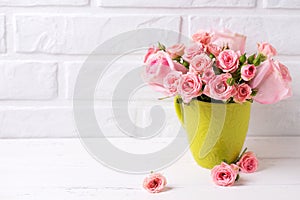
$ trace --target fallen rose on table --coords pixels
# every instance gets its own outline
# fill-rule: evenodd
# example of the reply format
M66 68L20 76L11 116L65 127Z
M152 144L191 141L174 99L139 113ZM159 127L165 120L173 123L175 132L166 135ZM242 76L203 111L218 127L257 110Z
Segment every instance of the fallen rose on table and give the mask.
M219 165L215 166L211 171L211 175L214 183L220 186L232 186L239 178L239 172L248 173L252 173L256 171L258 167L258 160L253 152L250 151L246 153L247 147L243 152L233 163L229 164L225 162L223 162Z

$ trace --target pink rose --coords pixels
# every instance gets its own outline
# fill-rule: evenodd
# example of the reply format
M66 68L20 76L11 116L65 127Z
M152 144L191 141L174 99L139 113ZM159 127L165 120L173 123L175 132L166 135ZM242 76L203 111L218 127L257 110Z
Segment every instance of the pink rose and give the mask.
M158 52L149 56L146 62L146 67L143 75L146 82L148 82L150 86L152 86L154 90L167 94L167 92L163 85L163 80L170 72L174 70L174 64L172 60L167 53L166 53L162 51L158 51Z
M147 177L144 179L143 186L148 192L153 193L158 193L162 191L167 183L166 179L162 174L158 173L154 173L152 174L151 174Z
M184 103L189 103L192 99L193 98L199 96L201 93L202 86L202 82L199 76L195 74L189 72L186 74L182 75L180 81L179 79L178 88L178 92L179 94L182 98Z
M178 82L182 74L181 72L175 71L171 71L164 79L163 83L164 87L167 91L169 96L175 96L177 93Z
M153 46L154 47L150 47L148 50L147 54L146 54L144 59L144 63L146 63L149 56L158 52L159 50L157 47Z
M193 58L192 59L190 63L190 67L189 68L190 72L201 74L202 74L205 69L211 67L213 63L212 59L209 57L204 53L197 55Z
M243 54L245 52L246 36L235 33L233 33L227 30L222 31L224 32L213 31L211 41L211 43L217 45L221 47L224 47L228 45L229 48L234 51L239 51Z
M251 95L252 91L250 86L248 84L244 83L241 84L236 86L236 94L234 96L234 101L240 103L244 102L248 99L251 99Z
M242 67L241 70L241 78L246 81L248 81L252 79L253 78L254 78L256 71L256 67L253 65L246 65Z
M146 63L146 67L143 76L144 80L149 83L150 86L155 90L159 92L161 92L168 95L169 93L168 89L164 88L163 82L164 78L172 71L178 71L183 73L187 73L187 69L182 65L178 63L172 61L172 60L168 54L162 51L158 51L158 52L149 56Z
M206 45L210 43L211 37L210 33L203 31L199 31L199 32L192 35L192 38L194 42L196 42L200 43L204 45Z
M291 77L287 68L282 64L278 62L274 62L272 59L268 59L257 67L256 75L250 82L250 87L258 90L257 94L252 98L256 101L262 104L271 104L287 98L292 96L291 81Z
M207 84L209 81L215 77L215 75L214 71L212 67L208 67L210 68L206 68L203 73L202 76L202 81Z
M213 179L214 183L220 186L232 186L234 183L237 177L239 171L239 167L237 165L233 164L229 165L226 163L222 162L221 165L218 165L213 168L211 172L211 175Z
M208 44L207 47L207 51L212 54L216 57L219 55L222 50L220 47L214 44Z
M237 164L240 168L241 171L245 173L252 173L256 171L258 167L258 161L254 153L252 152L246 152L237 163Z
M227 72L234 72L238 69L239 59L238 54L236 53L232 50L225 50L221 52L217 58L217 65L222 71Z
M275 63L278 67L283 79L290 82L291 80L292 82L292 79L289 73L289 71L287 67L281 63L277 61L275 61Z
M270 57L277 55L277 51L276 50L271 44L265 42L263 43L258 43L258 52Z
M224 74L222 74L218 75L211 79L205 87L203 93L208 96L214 99L219 100L225 101L227 100L235 94L235 90L234 86L230 86L227 82L228 78L232 78L231 74L227 73Z
M194 44L191 46L185 49L185 53L183 57L183 58L189 62L191 61L191 59L197 55L198 55L205 52L205 49L203 45L201 44L195 43L197 44Z
M172 59L174 59L178 57L183 55L184 53L185 46L182 44L176 44L172 46L167 48L166 50L169 54Z

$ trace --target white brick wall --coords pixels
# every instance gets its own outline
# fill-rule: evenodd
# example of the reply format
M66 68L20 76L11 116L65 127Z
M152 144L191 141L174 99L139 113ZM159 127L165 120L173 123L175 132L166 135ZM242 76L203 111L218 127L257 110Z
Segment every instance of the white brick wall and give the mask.
M19 62L10 61L12 62L2 61L0 64L0 99L3 100L15 100L13 99L24 100L52 99L57 96L57 63L29 62L25 62L17 61Z
M220 28L224 27L246 35L248 36L247 45L247 49L249 53L255 52L257 42L268 41L275 46L278 50L278 54L289 55L300 55L300 37L296 37L300 34L300 29L298 28L300 19L300 16L259 16L261 17L253 16L216 17L200 16L191 16L190 20L191 30L192 33L197 31L201 27L210 28L213 23L215 28ZM284 36L283 30L288 30L288 34Z
M162 1L156 0L149 1L133 0L0 0L0 138L43 137L76 137L76 128L73 121L72 104L73 91L78 72L90 52L102 42L120 33L140 28L162 28L172 30L186 34L190 34L201 28L228 28L247 35L248 39L247 52L253 52L258 41L269 41L277 48L281 59L290 69L293 79L294 96L288 100L275 105L253 105L249 135L254 136L285 136L295 135L300 136L300 107L299 103L300 95L300 73L299 69L300 61L300 4L298 0L169 0ZM116 127L112 113L110 100L114 89L121 77L129 71L140 65L142 61L142 55L130 55L110 67L96 91L95 95L97 102L96 117L108 136L124 136ZM161 96L148 88L141 88L136 94L132 94L132 99L129 104L130 118L139 126L146 126L151 123L150 110L152 105L159 104L165 109L167 116L166 129L160 136L174 136L178 128L178 122L174 113L171 98L160 103L155 99ZM144 134L131 129L133 134L138 135Z
M16 48L17 52L28 53L32 53L36 52L58 54L88 54L104 41L120 33L140 28L150 28L148 27L158 28L162 27L176 31L180 31L181 18L178 16L145 16L141 15L131 16L84 16L64 15L60 16L52 15L37 15L31 16L17 15L15 19L16 21Z
M5 31L6 31L5 24L5 16L1 15L0 16L0 53L5 53L6 51L6 46Z
M300 1L296 0L264 0L264 8L300 8Z
M130 0L126 1L116 0L98 0L100 6L109 7L148 7L152 8L154 7L161 8L159 7L176 8L180 8L185 7L189 8L210 7L254 7L256 2L255 0L245 0L241 1L237 0L209 0L211 1L205 0L176 0L178 1L170 0L163 0L165 1L157 0L146 1L136 0Z
M62 5L75 6L83 6L88 4L89 0L0 0L0 5L3 6L43 6L58 6Z

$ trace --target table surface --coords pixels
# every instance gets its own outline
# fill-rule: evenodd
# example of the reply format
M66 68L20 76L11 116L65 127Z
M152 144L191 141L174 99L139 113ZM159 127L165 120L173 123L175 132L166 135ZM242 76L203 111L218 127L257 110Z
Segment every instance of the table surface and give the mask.
M115 199L130 200L161 199L165 200L190 199L235 199L253 199L257 197L261 199L299 199L300 191L300 139L296 137L253 137L247 139L246 146L257 153L260 161L259 170L253 174L242 174L241 179L234 187L219 187L212 183L209 170L203 169L196 164L188 151L175 163L160 172L166 176L168 183L166 190L158 194L151 194L145 191L142 187L143 178L147 175L136 175L117 172L102 165L89 154L81 144L79 139L0 139L0 199L6 200L15 199L26 200L30 199L57 200L64 199L76 200L81 199L88 200ZM117 138L110 141L121 148L128 147L143 148L143 144L139 146L139 141ZM158 141L151 141L153 145L166 142L171 139L161 139Z

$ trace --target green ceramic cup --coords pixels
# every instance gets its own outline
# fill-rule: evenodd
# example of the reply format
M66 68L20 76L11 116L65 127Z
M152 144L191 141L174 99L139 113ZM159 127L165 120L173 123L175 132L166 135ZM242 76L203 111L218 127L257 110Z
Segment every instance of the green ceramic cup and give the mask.
M224 161L231 163L238 157L241 151L247 134L250 117L251 103L247 102L242 104L234 103L229 104L217 103L211 103L193 100L188 104L184 104L179 102L177 96L174 101L176 113L184 129L186 130L192 154L197 163L202 167L210 169Z

